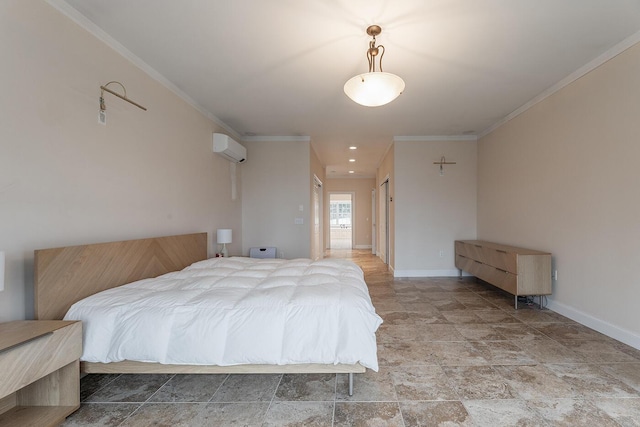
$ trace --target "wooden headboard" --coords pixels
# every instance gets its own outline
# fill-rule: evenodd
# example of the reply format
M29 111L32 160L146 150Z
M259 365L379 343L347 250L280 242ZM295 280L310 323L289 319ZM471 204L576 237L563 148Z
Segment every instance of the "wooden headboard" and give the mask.
M183 269L194 262L207 259L207 233L193 234L95 244L39 250L35 250L34 273L35 316L39 320L49 320L62 319L72 304L86 297L101 291L135 281Z

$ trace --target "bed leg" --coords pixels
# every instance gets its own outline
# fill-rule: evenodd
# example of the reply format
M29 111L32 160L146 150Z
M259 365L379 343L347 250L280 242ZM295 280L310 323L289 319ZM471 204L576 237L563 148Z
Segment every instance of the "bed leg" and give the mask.
M352 373L348 373L349 391L348 390L349 396L353 396L353 390L354 374Z

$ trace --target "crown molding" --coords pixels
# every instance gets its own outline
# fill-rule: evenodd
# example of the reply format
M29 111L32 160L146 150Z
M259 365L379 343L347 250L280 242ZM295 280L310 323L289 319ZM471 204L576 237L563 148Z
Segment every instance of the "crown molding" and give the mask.
M240 139L244 142L311 142L311 136L246 136Z
M514 111L479 133L478 137L481 138L492 132L507 122L523 113L534 106L562 89L615 57L636 44L640 41L640 30L629 37L625 39L577 70L567 76L554 85L544 91Z
M381 165L384 159L387 155L393 146L395 142L396 141L392 139L387 146L383 154L380 158L376 164L376 171L380 168ZM376 176L377 176L377 172L376 172Z
M475 135L444 135L442 136L432 135L430 136L394 136L393 141L396 142L425 142L448 141L475 141L479 138Z
M175 94L217 125L229 133L236 139L241 139L240 134L234 129L215 116L192 98L176 86L156 70L137 56L108 34L97 25L68 4L63 0L44 0L51 6L70 19L82 28L113 49L118 53Z
M326 180L344 179L350 179L348 180L357 179L374 179L376 178L375 174L347 174L337 173L333 175L327 174L326 175Z

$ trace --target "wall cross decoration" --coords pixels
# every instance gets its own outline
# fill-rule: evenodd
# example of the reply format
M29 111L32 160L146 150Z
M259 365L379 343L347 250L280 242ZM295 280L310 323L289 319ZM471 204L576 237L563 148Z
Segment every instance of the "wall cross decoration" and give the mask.
M445 156L442 156L439 162L433 162L433 164L435 164L439 165L440 169L440 176L444 176L444 165L447 165L456 164L456 162L447 162L445 158Z

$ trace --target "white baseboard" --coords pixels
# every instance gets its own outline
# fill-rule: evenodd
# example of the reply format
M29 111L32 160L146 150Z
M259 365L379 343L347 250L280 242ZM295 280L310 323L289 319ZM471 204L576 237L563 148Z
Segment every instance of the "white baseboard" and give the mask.
M567 305L549 299L547 308L599 332L633 347L640 350L640 336L636 333L604 321Z
M442 270L398 270L394 271L394 277L458 277L460 272L456 269L451 270L449 269L444 269ZM471 276L467 273L463 272L463 276Z
M354 249L372 249L372 245L356 245L355 244Z

